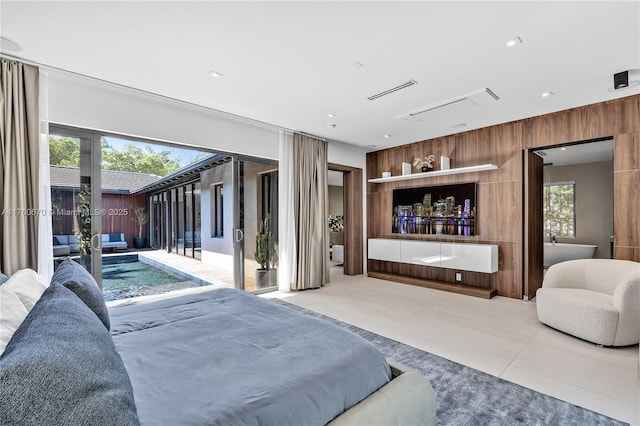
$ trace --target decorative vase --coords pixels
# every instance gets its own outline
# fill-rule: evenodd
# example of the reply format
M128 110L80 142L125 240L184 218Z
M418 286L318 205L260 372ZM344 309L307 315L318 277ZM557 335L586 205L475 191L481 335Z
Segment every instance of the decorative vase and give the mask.
M422 172L426 172L433 171L434 167L432 166L422 166L421 169Z

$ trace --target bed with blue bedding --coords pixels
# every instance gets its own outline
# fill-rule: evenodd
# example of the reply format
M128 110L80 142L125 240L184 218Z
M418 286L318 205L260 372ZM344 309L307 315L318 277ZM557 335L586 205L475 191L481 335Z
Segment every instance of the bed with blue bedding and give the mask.
M220 289L150 303L117 307L110 310L112 338L130 376L141 424L300 425L324 425L390 382L391 370L383 355L367 341L326 321L295 312L287 308L234 289Z
M33 292L18 279L0 285L1 314L0 357L0 422L3 426L80 425L278 425L435 425L435 395L428 381L421 375L389 362L366 340L329 322L293 311L276 303L233 289L206 290L201 293L167 297L158 300L135 298L108 309L96 283L81 266L66 259L57 270L49 286ZM12 323L12 337L4 333Z

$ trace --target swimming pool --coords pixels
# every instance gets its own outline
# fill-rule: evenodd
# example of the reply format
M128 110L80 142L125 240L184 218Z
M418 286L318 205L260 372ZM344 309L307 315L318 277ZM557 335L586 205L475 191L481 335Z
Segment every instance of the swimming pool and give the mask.
M197 287L200 285L193 282L185 280L141 261L135 260L133 261L122 262L107 264L103 264L102 273L102 281L103 293L105 301L109 301L151 294L158 294L177 289L193 287Z

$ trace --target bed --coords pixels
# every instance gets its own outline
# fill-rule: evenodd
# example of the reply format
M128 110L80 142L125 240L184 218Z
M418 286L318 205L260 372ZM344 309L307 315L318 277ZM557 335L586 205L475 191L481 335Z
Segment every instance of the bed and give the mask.
M428 381L421 375L389 362L367 341L331 323L293 311L280 305L237 290L221 289L151 301L139 298L109 309L79 291L78 278L57 277L52 282L18 330L0 360L0 379L2 403L0 421L3 425L55 423L57 417L66 424L102 424L98 419L111 419L110 424L175 425L345 425L349 424L420 425L435 424L435 395ZM27 378L24 373L33 369L39 371ZM53 317L57 329L49 328Z

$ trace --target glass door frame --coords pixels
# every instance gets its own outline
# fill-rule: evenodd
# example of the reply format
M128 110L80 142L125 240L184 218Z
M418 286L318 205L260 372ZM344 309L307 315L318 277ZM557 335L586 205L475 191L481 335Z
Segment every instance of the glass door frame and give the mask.
M253 247L246 247L245 241L248 236L250 241L252 236L247 234L246 219L254 217L253 213L257 219L262 219L262 206L257 205L256 199L256 212L245 212L245 208L252 208L245 204L245 180L248 176L245 172L245 162L255 164L255 163L269 165L274 170L279 170L279 164L278 160L268 159L236 154L231 156L232 169L231 174L233 200L232 205L232 221L233 231L232 235L233 249L233 272L235 288L242 290L247 290L246 285L245 253L249 250L249 253L253 253ZM264 293L277 290L277 286L271 286L260 289L254 289L250 291L255 294ZM246 171L250 176L252 171ZM256 224L258 229L260 224ZM260 194L257 194L261 199Z
M83 180L88 181L90 185L90 195L88 216L91 224L90 239L90 245L91 253L88 259L89 265L81 260L81 264L90 272L98 284L102 289L102 202L101 163L101 136L95 132L77 129L55 124L49 124L49 135L64 136L80 140L80 180L78 184L80 188Z

